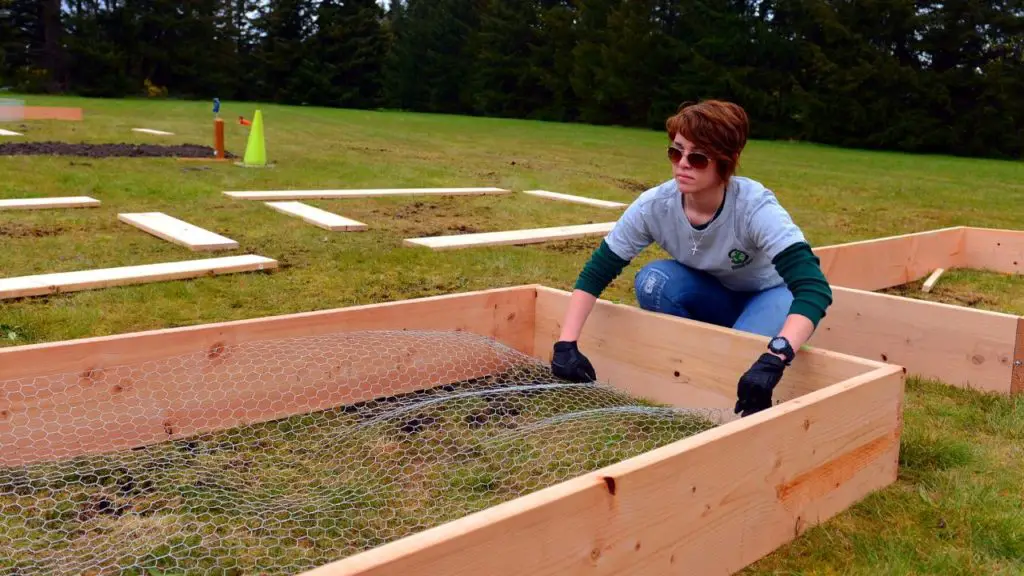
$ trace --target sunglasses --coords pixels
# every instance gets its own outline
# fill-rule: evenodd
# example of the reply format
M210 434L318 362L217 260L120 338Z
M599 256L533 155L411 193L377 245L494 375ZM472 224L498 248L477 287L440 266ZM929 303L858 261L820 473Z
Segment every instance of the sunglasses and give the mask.
M710 162L710 158L705 154L697 152L691 152L685 155L688 163L693 167L698 170L706 168ZM672 163L679 163L684 156L683 150L671 145L668 148L668 157Z

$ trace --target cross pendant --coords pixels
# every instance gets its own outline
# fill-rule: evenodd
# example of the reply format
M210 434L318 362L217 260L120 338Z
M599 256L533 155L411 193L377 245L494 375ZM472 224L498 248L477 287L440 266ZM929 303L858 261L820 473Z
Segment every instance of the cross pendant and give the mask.
M693 247L691 250L691 254L696 254L697 250L698 250L696 245L695 243Z

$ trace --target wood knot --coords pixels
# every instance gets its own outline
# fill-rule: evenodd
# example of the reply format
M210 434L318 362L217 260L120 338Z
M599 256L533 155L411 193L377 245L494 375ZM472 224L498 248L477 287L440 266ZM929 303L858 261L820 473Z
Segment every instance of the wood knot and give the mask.
M634 548L635 551L639 551L641 548L641 542L639 541L637 541Z
M972 364L979 365L984 363L985 359L983 356L976 354L971 357Z
M1 411L0 412L0 420L5 420L9 418L9 411L7 410L3 410Z
M223 343L218 342L211 346L208 352L208 359L212 360L221 357L225 351L225 347Z
M614 477L605 476L603 479L606 485L608 491L611 495L615 495L616 491L616 483Z
M173 426L170 420L163 421L163 428L165 432L168 436L173 436L174 432Z
M805 419L803 423L803 428L805 431L809 430L811 424L809 419Z
M680 372L678 371L674 371L674 377L680 377Z
M600 558L601 554L601 551L599 547L594 547L590 553L590 557L592 561L596 561Z
M883 353L882 355L881 353L881 358L883 362L887 362L888 360L888 359L887 355Z

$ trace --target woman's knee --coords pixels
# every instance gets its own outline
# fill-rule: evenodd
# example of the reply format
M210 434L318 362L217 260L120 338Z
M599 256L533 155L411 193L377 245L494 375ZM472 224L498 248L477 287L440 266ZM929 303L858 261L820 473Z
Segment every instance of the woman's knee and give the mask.
M634 289L639 306L646 310L669 313L684 316L688 315L683 302L685 293L693 291L696 281L693 271L675 260L658 260L645 265L636 275L634 281Z

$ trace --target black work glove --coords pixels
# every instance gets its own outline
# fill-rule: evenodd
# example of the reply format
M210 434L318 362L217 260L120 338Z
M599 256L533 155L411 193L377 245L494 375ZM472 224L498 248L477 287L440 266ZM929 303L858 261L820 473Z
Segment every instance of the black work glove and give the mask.
M738 383L737 390L737 401L734 411L744 417L771 407L773 390L781 379L786 365L782 359L768 352L762 354L754 364L743 374Z
M593 382L596 378L596 373L589 360L579 350L575 341L559 341L554 344L554 352L551 364L552 371L557 377L574 382Z

